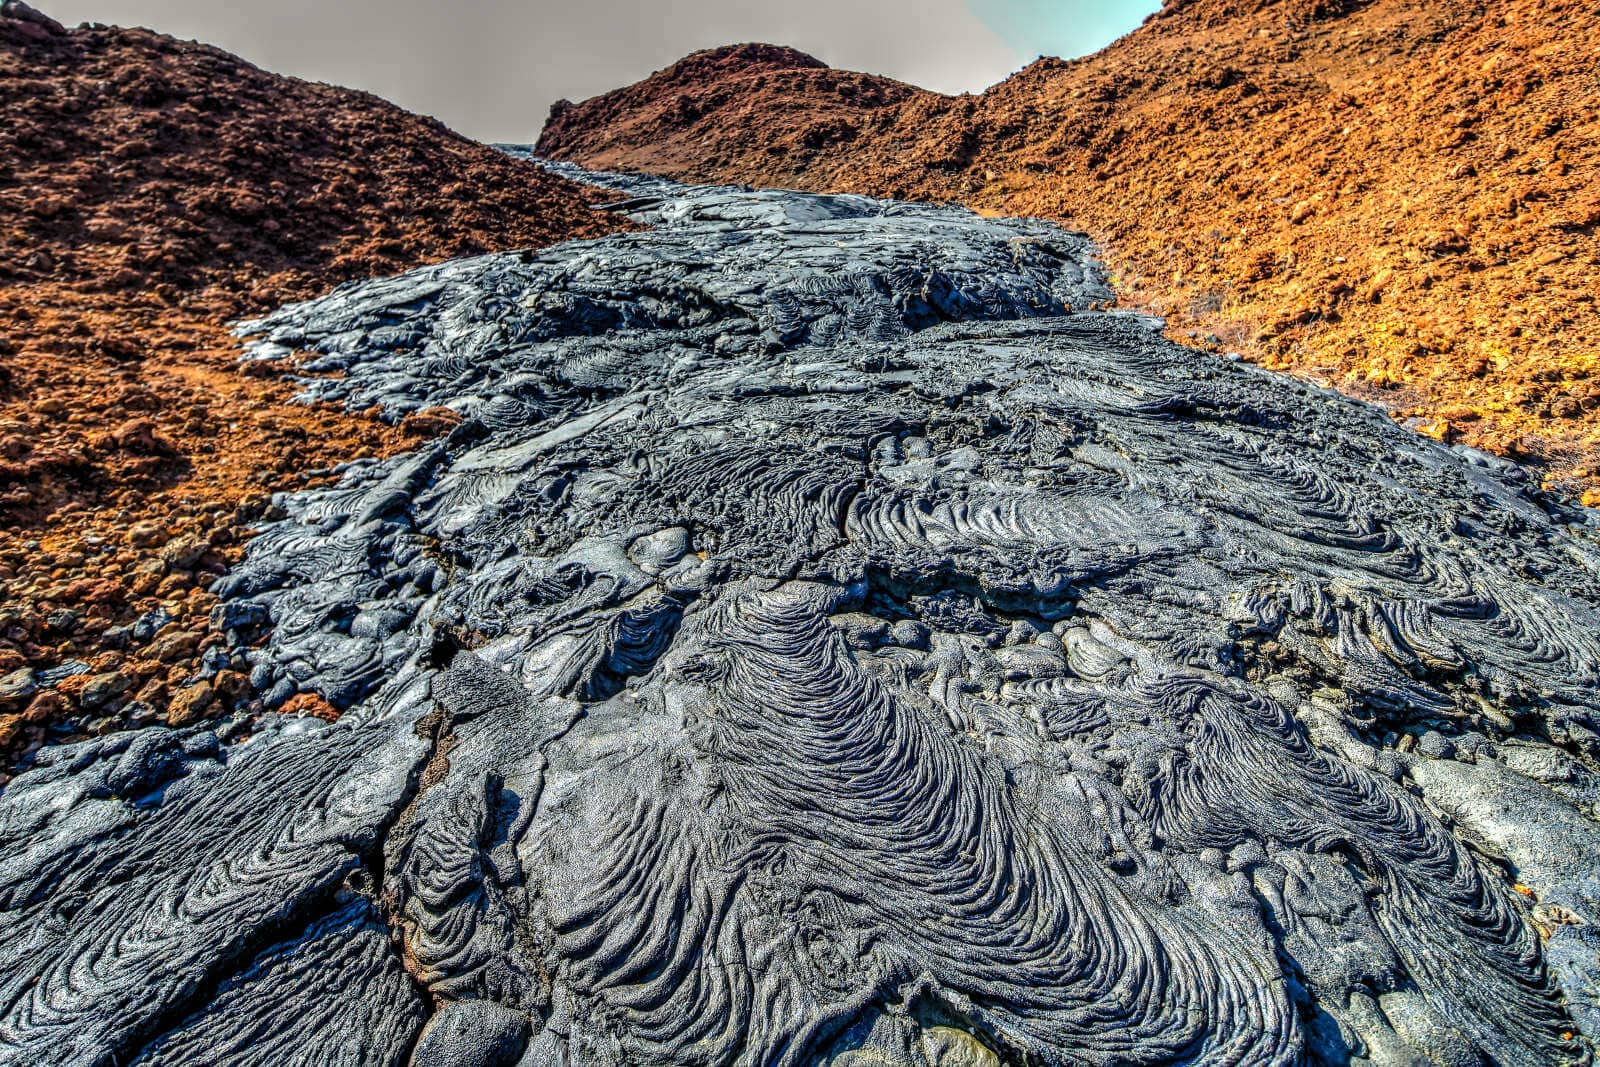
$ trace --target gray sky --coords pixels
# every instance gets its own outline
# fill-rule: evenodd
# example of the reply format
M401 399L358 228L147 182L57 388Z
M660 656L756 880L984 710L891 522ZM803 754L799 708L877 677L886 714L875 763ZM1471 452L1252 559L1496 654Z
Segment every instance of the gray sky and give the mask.
M434 115L462 133L488 141L533 141L554 99L581 99L633 82L696 49L744 41L768 41L800 48L835 66L880 73L943 92L980 91L1040 54L1080 54L1100 46L1159 5L1159 0L789 0L771 3L734 0L464 0L279 0L241 4L202 0L36 0L34 4L67 24L89 21L136 25L216 44L270 70L372 91L414 111Z

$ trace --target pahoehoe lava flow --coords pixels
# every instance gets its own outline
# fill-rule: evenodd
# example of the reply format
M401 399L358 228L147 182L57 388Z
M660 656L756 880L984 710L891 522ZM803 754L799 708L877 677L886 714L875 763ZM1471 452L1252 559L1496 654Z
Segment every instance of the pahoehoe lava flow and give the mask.
M243 325L258 360L308 351L306 391L393 417L443 404L464 417L448 435L405 457L349 462L335 486L289 494L220 591L234 617L271 620L253 677L273 704L312 691L344 710L338 721L269 718L246 740L158 727L48 750L0 795L0 1064L688 1064L1583 1064L1600 1029L1600 776L1600 522L1544 494L1517 466L1407 433L1371 406L1164 340L1153 320L1119 311L1086 239L1050 224L857 197L699 187L562 170L614 189L644 231L450 263L344 288Z

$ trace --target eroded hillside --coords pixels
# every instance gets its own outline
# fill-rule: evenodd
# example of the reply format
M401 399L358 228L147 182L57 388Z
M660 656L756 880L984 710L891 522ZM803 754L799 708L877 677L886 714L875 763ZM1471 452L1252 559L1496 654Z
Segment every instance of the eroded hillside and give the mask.
M27 751L46 736L168 718L179 722L248 702L248 689L223 630L207 623L213 599L205 592L275 488L303 485L319 469L357 454L384 454L438 427L424 418L396 428L336 410L290 403L294 388L278 378L240 375L227 320L355 280L474 252L515 248L616 230L618 222L591 209L594 195L366 94L270 75L222 51L144 31L97 27L67 30L9 4L0 23L0 403L0 751Z

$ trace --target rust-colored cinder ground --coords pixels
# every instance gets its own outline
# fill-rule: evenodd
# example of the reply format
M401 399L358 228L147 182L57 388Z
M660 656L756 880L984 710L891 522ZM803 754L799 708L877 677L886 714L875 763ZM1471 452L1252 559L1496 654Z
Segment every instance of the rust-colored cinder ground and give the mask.
M300 486L337 461L396 450L448 424L442 416L389 426L374 418L295 403L279 372L241 373L228 320L327 290L338 283L466 254L531 246L616 230L619 221L592 209L594 195L370 96L270 75L220 51L141 31L98 27L63 31L36 17L0 17L0 460L0 756L1 769L45 740L151 721L183 722L248 706L250 695L237 655L217 671L225 635L209 621L214 599L205 591L270 504L270 491Z
M1097 55L1073 62L1043 59L980 96L945 97L879 78L830 70L794 51L754 45L697 54L637 85L554 111L538 147L547 156L678 177L965 202L979 210L1058 217L1099 239L1127 302L1166 314L1177 339L1212 345L1382 403L1421 431L1542 465L1549 483L1600 505L1600 142L1600 13L1591 0L1192 0L1169 4L1140 29Z

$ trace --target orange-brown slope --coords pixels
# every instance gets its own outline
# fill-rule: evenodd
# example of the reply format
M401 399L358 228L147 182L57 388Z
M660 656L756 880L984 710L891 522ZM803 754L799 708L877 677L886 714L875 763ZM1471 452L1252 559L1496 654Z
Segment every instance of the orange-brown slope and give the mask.
M827 150L837 151L858 133L864 116L892 113L895 106L927 92L889 79L830 68L812 56L790 48L761 44L742 44L694 53L638 83L577 104L559 100L552 108L538 147L541 154L554 158L583 159L596 166L670 173L690 181L742 180L756 182L779 177L790 178L797 162ZM755 127L739 132L730 131L729 125L755 120Z
M430 427L425 419L397 428L330 409L296 404L278 377L240 374L227 320L326 290L337 283L464 254L534 245L616 229L617 221L592 209L592 194L365 94L271 75L221 51L141 31L98 27L67 31L9 3L0 19L0 374L0 755L27 751L63 722L90 731L165 716L180 722L249 699L238 672L195 680L201 654L223 638L207 625L212 600L203 590L229 559L272 488L300 485L309 472L358 455L391 451ZM175 620L153 636L126 624L152 612ZM81 673L58 684L42 670L75 661Z
M726 180L965 202L981 210L1059 217L1099 238L1128 298L1168 315L1179 337L1211 339L1261 362L1386 402L1427 432L1547 465L1550 476L1600 503L1600 247L1600 23L1591 4L1562 0L1191 0L1169 6L1105 52L1077 61L1042 60L980 96L947 97L883 82L867 107L812 88L822 73L730 70L696 87L677 86L670 110L647 82L564 110L540 142L541 153L604 167L644 170L692 180ZM808 138L795 133L815 125L832 132Z

